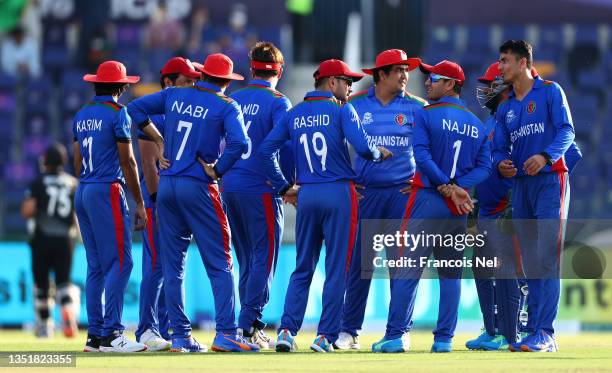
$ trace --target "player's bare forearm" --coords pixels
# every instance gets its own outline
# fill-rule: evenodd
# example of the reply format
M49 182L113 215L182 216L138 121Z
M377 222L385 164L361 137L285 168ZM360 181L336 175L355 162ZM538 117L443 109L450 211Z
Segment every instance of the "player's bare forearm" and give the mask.
M159 181L159 176L157 166L157 145L151 141L143 140L142 139L138 141L141 158L142 168L145 183L149 194L153 194L157 192Z
M118 143L120 166L126 179L127 185L135 201L139 205L144 205L144 203L140 187L137 164L134 156L132 146L130 142Z
M74 141L73 144L73 152L74 156L73 163L75 175L78 177L81 174L82 156L80 150L80 146L78 141Z

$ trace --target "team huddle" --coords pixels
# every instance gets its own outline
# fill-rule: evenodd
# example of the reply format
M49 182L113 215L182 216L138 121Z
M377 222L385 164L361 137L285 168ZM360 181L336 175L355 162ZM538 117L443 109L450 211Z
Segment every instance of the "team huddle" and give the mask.
M500 46L500 58L481 78L483 103L492 113L484 125L459 98L466 78L460 65L446 60L431 66L397 48L379 53L374 67L362 69L375 83L370 89L352 95L351 84L365 77L337 59L323 61L313 75L315 89L305 94L304 100L295 106L275 88L283 73L284 55L271 43L259 42L250 50L251 79L246 87L226 96L231 81L245 79L233 71L233 61L223 54L210 54L202 65L180 57L170 59L160 72L161 91L141 97L124 106L116 101L140 77L128 75L122 63L107 60L83 80L94 83L95 97L77 113L73 123L75 172L81 180L75 195L75 208L87 256L86 292L88 333L85 351L118 352L160 351L205 352L209 348L194 339L185 309L184 282L187 249L194 238L213 289L216 333L210 349L218 352L295 351L295 339L303 323L310 287L323 243L326 248L322 314L311 350L318 352L360 348L359 333L362 328L371 279L362 275L372 269L363 267L360 219L402 220L401 230L421 232L432 218L450 222L435 228L447 233L465 232L468 215L479 201L479 222L501 219L511 207L513 219L551 219L557 222L542 227L535 242L518 233L522 263L512 278L480 278L476 280L485 329L479 337L466 343L471 350L557 351L553 326L559 300L558 252L562 246L568 200L568 175L582 156L575 143L571 116L563 91L556 83L540 79L532 66L532 48L526 41L509 41ZM391 299L385 337L371 346L373 352L406 352L410 347L409 336L421 269L390 278ZM268 301L283 232L284 203L296 207L296 266L289 283L276 339L266 336L262 314ZM124 294L132 268L131 226L124 189L127 185L135 201L135 229L143 232L143 275L140 291L140 318L135 341L126 338L121 320ZM461 285L461 268L439 268L440 308L431 352L450 352L457 322ZM398 255L461 259L462 251L422 246ZM426 100L406 92L410 72L418 68L426 75ZM232 245L239 265L238 283L239 315L236 321ZM140 176L131 141L131 127L137 127L141 159ZM529 252L551 253L545 260L549 276L541 277L542 258ZM518 320L525 301L529 317L526 326ZM529 288L527 300L522 289Z

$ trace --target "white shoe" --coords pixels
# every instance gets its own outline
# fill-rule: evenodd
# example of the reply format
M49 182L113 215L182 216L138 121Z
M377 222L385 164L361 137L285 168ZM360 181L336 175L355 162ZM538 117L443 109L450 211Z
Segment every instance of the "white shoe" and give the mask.
M146 345L148 351L152 351L152 352L169 350L172 346L172 342L164 339L152 330L148 328L140 337L138 342Z
M253 334L250 340L252 344L253 343L257 345L262 349L275 349L276 347L276 341L273 340L268 336L266 334L263 330L256 329Z
M406 332L406 333L401 336L403 337L401 337L405 352L410 350L410 332Z
M359 336L355 336L355 337L350 334L345 332L341 332L338 337L338 338L334 344L334 347L341 350L348 350L350 349L359 350L360 348Z
M117 333L113 335L115 338L109 341L110 337L103 337L102 342L100 346L100 352L117 353L121 353L142 352L147 350L147 346L145 344L132 341L128 339L122 334Z

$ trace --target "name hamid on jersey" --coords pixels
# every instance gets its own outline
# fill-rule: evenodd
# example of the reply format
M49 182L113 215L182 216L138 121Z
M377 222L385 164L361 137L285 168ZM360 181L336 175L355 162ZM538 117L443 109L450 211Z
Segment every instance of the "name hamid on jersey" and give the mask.
M101 131L102 127L102 120L100 119L87 119L83 120L80 120L76 122L76 128L77 132L97 131Z
M443 130L454 132L458 134L478 139L479 135L479 132L477 127L469 124L465 124L459 125L458 121L443 119L442 122L442 126Z
M294 129L306 127L328 126L330 123L330 116L326 114L321 114L317 115L298 116L293 119Z
M511 142L513 143L519 138L531 135L536 134L544 133L544 125L543 121L538 123L530 123L522 126L518 129L510 133Z

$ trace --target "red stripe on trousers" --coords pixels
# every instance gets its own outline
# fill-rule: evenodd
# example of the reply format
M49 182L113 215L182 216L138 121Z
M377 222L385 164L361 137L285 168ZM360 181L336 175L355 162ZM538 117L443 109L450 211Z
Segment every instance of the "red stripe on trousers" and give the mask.
M560 184L560 215L559 230L557 240L557 253L558 265L560 265L560 259L561 249L563 237L563 227L564 223L563 220L565 217L565 208L566 188L566 184L567 172L563 171L558 172L558 176Z
M153 227L154 222L153 217L153 208L146 208L147 218L147 237L149 242L149 246L151 250L151 255L152 259L151 270L153 272L155 267L157 256L155 244L154 242Z
M232 260L230 250L230 242L231 236L227 218L223 209L219 193L218 186L215 184L209 184L208 188L211 199L220 225L223 244L225 254L227 262L229 268L232 268Z
M269 274L273 264L275 253L275 216L273 204L273 199L271 193L264 193L262 197L263 199L264 212L266 221L268 242L268 257L267 268Z
M110 186L110 196L114 225L115 233L117 244L117 250L119 258L119 262L120 272L122 269L124 254L124 228L123 215L121 209L121 204L122 200L121 195L121 187L119 183L112 183Z
M410 220L417 193L419 189L418 187L414 187L414 184L413 184L408 202L407 202L405 211L402 219L402 223L400 228L400 232L404 232L407 228L409 220ZM404 246L399 246L399 256L402 257L404 252Z
M351 210L350 221L349 236L348 249L347 260L346 264L345 273L348 273L350 266L354 248L356 237L358 222L358 201L356 189L355 184L351 181L349 185L350 190Z

